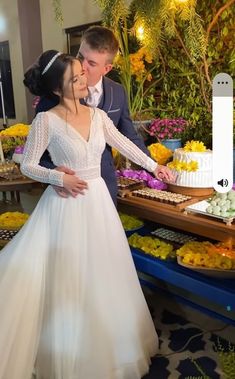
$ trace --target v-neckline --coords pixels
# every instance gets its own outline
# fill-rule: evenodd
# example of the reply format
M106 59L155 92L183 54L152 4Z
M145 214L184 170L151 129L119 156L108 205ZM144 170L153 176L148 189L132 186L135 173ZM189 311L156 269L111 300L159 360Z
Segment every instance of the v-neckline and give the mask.
M54 115L66 124L64 125L70 128L73 132L77 134L79 138L87 144L90 142L92 134L92 130L93 118L95 113L95 109L91 107L89 107L90 121L90 125L89 129L88 138L87 140L82 136L80 132L63 118L54 112L49 110L48 112Z

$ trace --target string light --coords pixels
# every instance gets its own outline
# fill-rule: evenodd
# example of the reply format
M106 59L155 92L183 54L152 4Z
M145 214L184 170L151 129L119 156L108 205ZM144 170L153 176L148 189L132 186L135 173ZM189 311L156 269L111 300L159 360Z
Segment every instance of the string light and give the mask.
M136 37L141 41L143 40L144 36L144 30L143 26L139 26L136 31Z

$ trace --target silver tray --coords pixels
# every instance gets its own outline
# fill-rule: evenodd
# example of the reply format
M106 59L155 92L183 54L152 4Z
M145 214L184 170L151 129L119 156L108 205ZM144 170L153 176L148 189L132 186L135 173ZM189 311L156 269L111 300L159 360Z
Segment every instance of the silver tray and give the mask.
M208 201L204 200L201 201L196 203L192 205L190 205L186 207L184 212L187 214L188 213L192 213L201 214L210 217L222 220L224 222L228 225L231 225L235 217L224 217L211 214L206 211L206 209L210 204Z
M230 279L234 279L235 277L235 270L227 269L228 270L222 269L210 268L206 267L189 265L182 262L182 257L178 256L177 257L177 263L182 266L184 267L208 276L217 278Z

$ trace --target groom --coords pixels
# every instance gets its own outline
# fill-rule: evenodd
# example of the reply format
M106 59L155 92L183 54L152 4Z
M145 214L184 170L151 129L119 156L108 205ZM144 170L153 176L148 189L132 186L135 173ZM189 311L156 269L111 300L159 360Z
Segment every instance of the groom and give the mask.
M81 60L87 78L89 94L88 98L84 100L86 104L100 108L106 112L120 132L127 137L134 143L144 152L149 155L149 153L141 137L137 135L130 118L126 94L123 86L104 76L113 69L113 61L118 51L118 42L112 31L107 28L100 26L92 26L84 34L82 38L78 56ZM106 183L115 205L117 201L117 182L115 174L115 169L112 154L111 147L107 144L102 156L101 167L101 174ZM57 104L57 100L42 98L36 108L36 112L44 111L48 110ZM53 168L55 167L51 161L48 153L43 155L40 164L48 168ZM65 192L61 192L60 194L65 196Z

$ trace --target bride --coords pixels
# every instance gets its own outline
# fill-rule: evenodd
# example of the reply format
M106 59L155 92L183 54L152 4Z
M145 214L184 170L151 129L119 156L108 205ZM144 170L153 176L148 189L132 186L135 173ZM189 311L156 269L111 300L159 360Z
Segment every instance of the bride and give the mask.
M78 59L52 50L42 54L37 62L26 72L24 83L34 95L56 96L60 97L60 104L47 112L39 113L34 120L26 145L23 162L21 168L24 174L38 181L50 184L45 191L28 221L15 237L0 253L0 354L1 358L0 379L30 379L35 369L37 379L140 379L148 370L151 356L156 354L158 347L158 338L140 286L127 241L115 207L100 172L101 156L106 143L116 148L127 157L160 178L173 179L169 170L153 161L118 131L103 111L81 105L79 99L87 96L86 77ZM57 166L65 166L72 170L70 174L39 166L40 159L46 148L50 153L53 163ZM66 188L70 195L67 199L57 195L52 185Z

